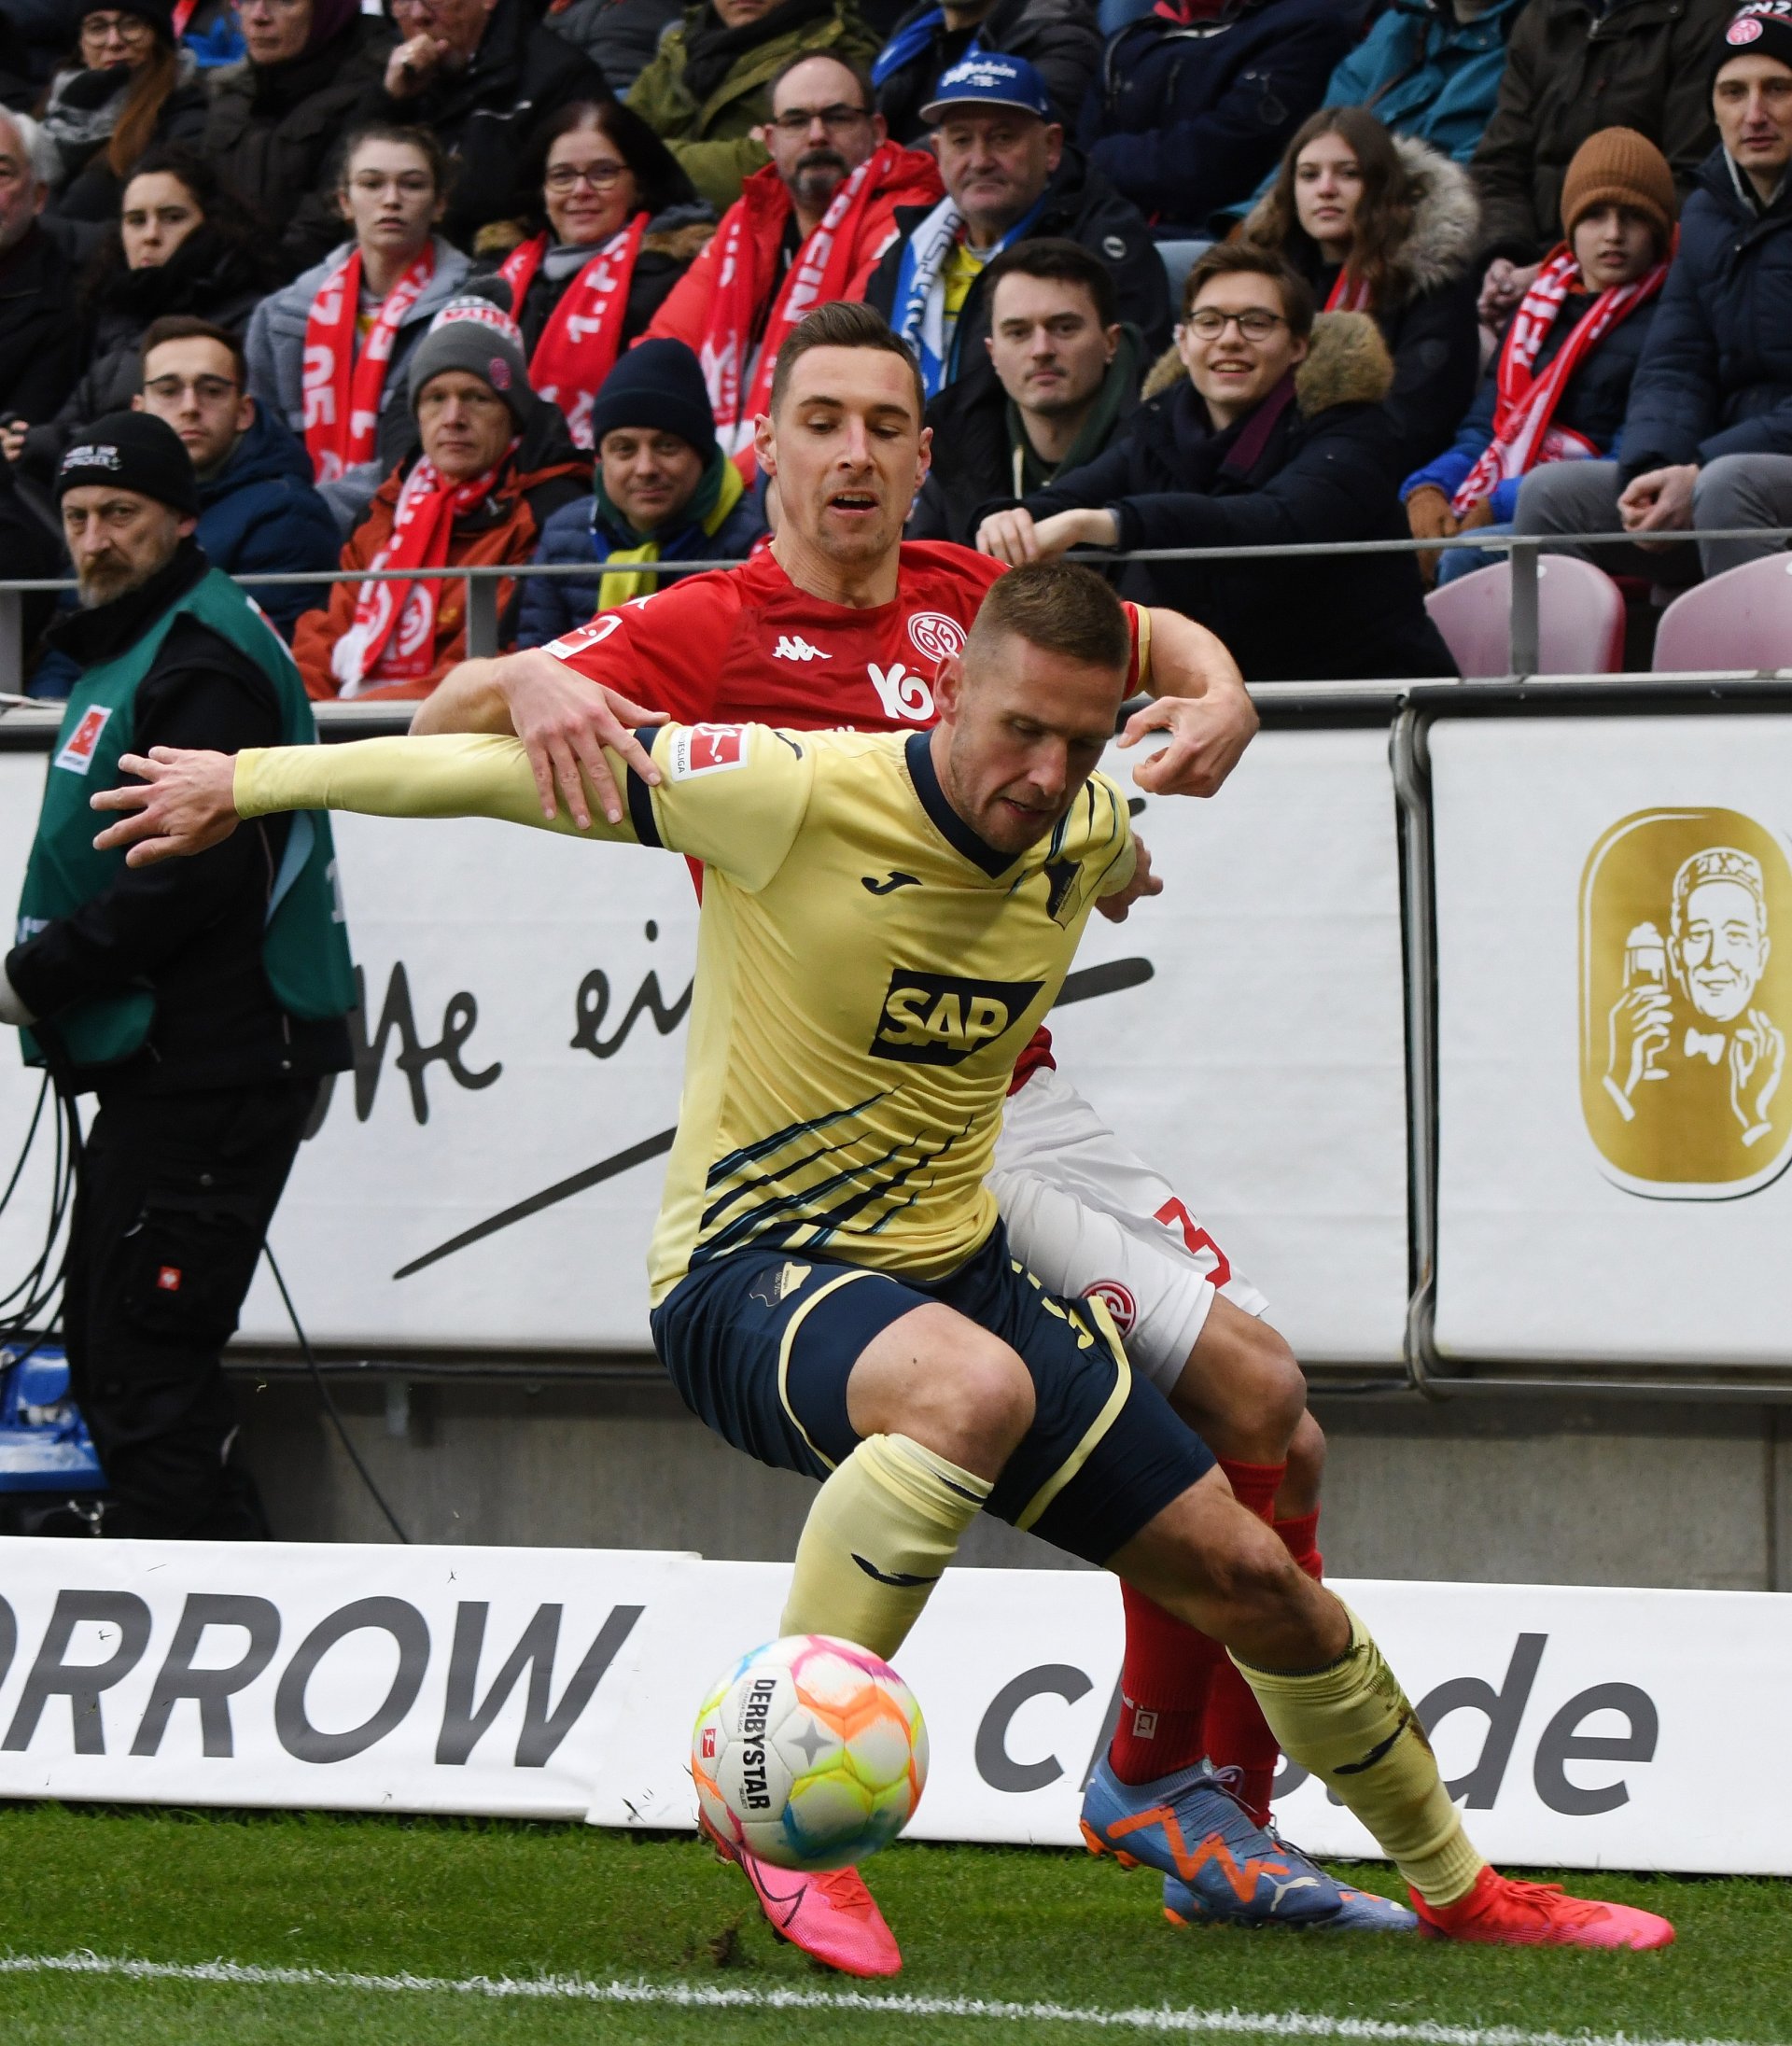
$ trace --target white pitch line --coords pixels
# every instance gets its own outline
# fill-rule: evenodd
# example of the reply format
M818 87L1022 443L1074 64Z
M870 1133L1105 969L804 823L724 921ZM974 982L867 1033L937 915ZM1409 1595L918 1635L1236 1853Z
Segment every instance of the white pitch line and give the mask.
M1712 2039L1690 2039L1626 2033L1571 2032L1368 2019L1310 2012L1258 2012L1158 2006L1118 2009L919 1995L752 1987L564 1976L454 1978L368 1973L218 1960L192 1965L77 1953L58 1955L0 1955L0 1975L68 1975L221 1984L432 1994L498 1999L532 1999L700 2010L791 2011L1082 2025L1166 2035L1232 2034L1271 2039L1365 2041L1379 2046L1769 2046L1769 2042Z

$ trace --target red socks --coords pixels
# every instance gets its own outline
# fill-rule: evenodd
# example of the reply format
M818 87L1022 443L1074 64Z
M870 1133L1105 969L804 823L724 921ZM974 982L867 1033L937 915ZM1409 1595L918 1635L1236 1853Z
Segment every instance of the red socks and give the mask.
M1122 1585L1127 1628L1121 1683L1122 1711L1108 1754L1119 1780L1133 1786L1152 1781L1196 1763L1211 1750L1214 1703L1229 1676L1256 1712L1255 1702L1219 1644L1176 1619L1140 1593ZM1253 1465L1219 1460L1239 1503L1267 1520L1286 1465ZM1269 1770L1273 1773L1276 1749L1259 1713L1256 1718L1270 1745Z
M1270 1792L1281 1750L1253 1694L1229 1658L1214 1673L1203 1731L1205 1749L1216 1767L1232 1767L1240 1771L1239 1801L1260 1827L1269 1816ZM1322 1576L1323 1560L1316 1543L1318 1510L1308 1515L1271 1523L1298 1567L1317 1581Z

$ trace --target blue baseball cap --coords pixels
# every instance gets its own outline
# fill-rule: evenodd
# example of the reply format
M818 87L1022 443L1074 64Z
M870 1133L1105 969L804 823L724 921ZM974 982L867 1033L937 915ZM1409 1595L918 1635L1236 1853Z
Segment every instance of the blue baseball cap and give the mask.
M956 105L1014 106L1048 122L1056 118L1052 103L1038 71L1026 58L991 52L975 52L949 67L938 79L932 99L921 108L921 119L932 124Z

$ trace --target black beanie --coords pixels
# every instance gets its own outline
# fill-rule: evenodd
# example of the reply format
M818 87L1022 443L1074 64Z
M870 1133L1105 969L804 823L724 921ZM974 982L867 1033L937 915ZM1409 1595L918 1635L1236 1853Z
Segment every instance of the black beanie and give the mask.
M1771 58L1792 69L1792 0L1751 0L1729 22L1722 34L1713 69L1713 77L1730 60L1746 55L1760 55Z
M695 449L707 464L716 452L715 421L698 358L686 343L671 338L644 341L622 354L596 395L590 416L592 446L599 449L606 433L620 428L651 428L674 433Z
M145 413L122 412L107 415L79 430L64 455L57 473L57 498L71 489L90 485L111 485L156 499L182 516L199 517L200 508L196 478L189 452L172 427L161 418Z

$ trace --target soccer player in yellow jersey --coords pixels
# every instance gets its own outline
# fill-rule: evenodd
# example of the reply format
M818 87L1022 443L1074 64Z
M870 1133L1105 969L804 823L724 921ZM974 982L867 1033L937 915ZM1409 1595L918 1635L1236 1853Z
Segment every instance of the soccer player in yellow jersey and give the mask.
M801 1540L781 1632L842 1634L889 1658L898 1650L976 1513L987 1509L1117 1575L1227 1647L1291 1759L1323 1778L1397 1863L1431 1928L1466 1939L1608 1946L1660 1946L1673 1938L1666 1920L1499 1877L1471 1846L1414 1714L1363 1624L1233 1496L1210 1450L1128 1360L1100 1302L1055 1298L1012 1256L985 1179L1015 1052L1056 996L1096 902L1127 903L1156 889L1117 790L1095 772L1125 690L1131 640L1119 603L1090 570L1055 561L1016 569L992 586L962 653L941 675L939 725L906 736L668 724L653 734L646 769L610 756L626 808L588 832L682 851L707 867L681 1118L651 1254L654 1344L687 1403L725 1439L767 1463L823 1480ZM141 783L95 795L94 807L127 813L99 838L137 863L217 844L241 818L324 806L397 816L488 815L577 835L575 821L545 819L525 749L512 737L469 736L217 755L167 750L121 763ZM1323 1893L1330 1879L1262 1833L1217 1790L1221 1814L1190 1876ZM1155 1811L1133 1823L1180 1830L1184 1815Z

